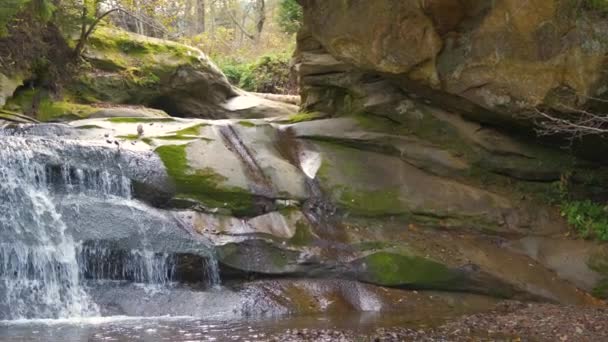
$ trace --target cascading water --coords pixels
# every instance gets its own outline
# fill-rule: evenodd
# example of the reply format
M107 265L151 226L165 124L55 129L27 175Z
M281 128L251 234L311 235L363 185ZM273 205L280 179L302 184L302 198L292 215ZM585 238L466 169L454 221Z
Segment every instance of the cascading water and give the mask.
M79 268L77 261L77 244L66 232L67 228L55 206L50 192L49 171L45 165L37 162L25 139L4 137L0 151L0 227L4 233L3 240L0 244L0 275L4 289L6 305L11 319L19 318L40 317L50 318L94 315L98 314L98 309L89 299L81 284Z
M199 252L200 244L191 246L183 242L172 250L164 251L158 246L160 238L147 238L150 233L179 231L168 215L133 199L131 179L121 170L121 165L132 166L132 161L124 161L126 153L98 142L88 145L82 142L5 131L0 130L0 319L65 318L98 316L103 312L87 291L89 282L99 280L120 280L165 286L174 280L175 260L174 250L181 248ZM208 277L212 282L217 280L217 268L212 257L207 257ZM113 228L117 236L112 240L107 237Z

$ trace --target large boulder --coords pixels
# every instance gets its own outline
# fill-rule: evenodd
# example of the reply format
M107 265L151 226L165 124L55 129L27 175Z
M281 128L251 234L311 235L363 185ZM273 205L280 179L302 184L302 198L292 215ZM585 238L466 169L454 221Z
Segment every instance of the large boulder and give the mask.
M41 121L65 121L93 117L132 116L157 117L164 114L144 108L149 107L161 110L172 116L220 119L232 117L251 118L285 116L297 112L297 106L270 100L243 91L231 85L218 67L198 49L171 41L147 37L107 27L101 26L94 31L82 54L87 63L81 63L77 72L65 81L61 91L32 87L17 89L23 82L19 79L12 79L0 74L0 107L6 102L9 109L33 115Z

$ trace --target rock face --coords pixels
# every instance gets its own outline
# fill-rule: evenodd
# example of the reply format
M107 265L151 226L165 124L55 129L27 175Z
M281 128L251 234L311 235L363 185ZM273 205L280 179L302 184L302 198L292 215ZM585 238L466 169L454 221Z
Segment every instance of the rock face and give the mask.
M406 93L422 87L431 93L449 94L466 101L458 106L488 120L495 120L470 104L499 113L506 120L539 106L559 110L589 104L591 97L604 97L607 90L605 55L608 50L608 42L604 38L608 31L608 22L590 5L577 5L571 1L551 0L534 0L523 3L516 0L482 1L453 1L449 0L417 1L382 0L378 1L331 1L303 0L305 27L300 33L299 44L304 101L304 107L313 110L328 110L327 106L344 111L368 110L371 101L377 103L379 95L366 89L381 75L394 76ZM385 90L383 97L385 101L391 94Z
M394 221L399 222L392 238L400 248L396 253L385 245L348 261L359 272L356 279L387 285L446 286L455 291L460 285L468 291L492 288L511 297L520 291L563 302L564 289L547 289L544 276L514 265L529 257L582 289L606 296L604 255L601 248L592 243L563 239L567 228L554 204L567 174L576 175L569 184L583 195L600 194L607 175L605 168L586 162L536 139L530 130L535 121L528 115L536 108L566 112L600 104L595 99L606 97L606 60L608 23L590 2L578 7L567 1L438 1L337 1L299 0L304 10L304 24L298 36L297 67L300 77L303 110L326 119L297 123L285 130L298 148L318 157L320 166L314 169L315 184L342 215L340 233L315 233L322 238L340 236L340 241L373 241L375 237L387 237ZM430 233L427 228L482 232L498 238L492 242L477 236ZM422 279L408 271L418 267L427 271ZM383 233L369 232L370 222L376 222ZM509 270L508 282L497 269ZM595 185L585 182L597 175Z
M514 124L514 116L540 104L557 109L561 99L573 100L572 105L584 105L585 96L601 96L601 59L606 47L589 32L603 32L605 26L592 16L584 23L575 19L565 3L554 1L443 1L350 0L338 1L303 0L306 22L299 38L298 64L303 92L303 113L290 115L292 108L230 87L223 75L201 53L183 46L129 35L108 37L112 32L101 28L85 55L92 65L68 88L90 118L57 125L6 126L45 140L66 139L68 148L60 148L52 164L69 152L75 166L102 150L116 160L107 169L128 178L133 186L132 205L88 203L77 209L69 200L60 209L78 240L104 240L119 253L140 243L138 223L146 226L152 252L178 256L177 269L194 272L202 259L218 261L222 280L242 282L253 277L268 278L273 287L260 292L273 298L265 306L276 307L287 296L287 309L312 300L294 278L338 279L317 297L352 287L378 289L361 283L393 288L473 293L490 297L581 304L593 303L587 291L606 297L606 249L593 244L565 239L568 228L555 203L566 180L581 193L603 194L607 170L528 137L500 129L503 123ZM136 107L96 108L92 104L106 101L154 106L182 119ZM578 251L571 264L561 249L550 248L562 244ZM86 228L105 213L113 214L96 230ZM98 296L114 304L113 289L101 289ZM235 308L242 303L241 292L230 293ZM130 306L114 303L117 313L130 313ZM362 308L340 295L336 303ZM256 292L258 285L250 284L244 290ZM377 300L392 307L390 299ZM190 298L208 299L199 294Z
M571 284L553 280L553 273L542 266L545 260L523 251L509 249L510 241L529 236L550 236L565 232L564 220L535 191L548 191L559 178L561 165L569 160L551 150L517 141L496 131L485 131L464 120L428 106L416 105L414 109L425 113L426 125L442 130L444 141L426 140L382 118L356 116L281 124L269 119L248 120L209 120L162 118L116 118L83 120L70 123L77 136L86 141L117 141L121 155L151 153L164 164L167 178L134 177L136 197L163 209L176 209L175 218L185 230L214 245L224 281L252 276L269 277L341 278L390 287L463 291L499 297L527 299L546 299L568 303L584 303L589 300ZM599 275L587 281L585 288L592 289L603 279ZM189 254L194 253L183 244L176 253Z

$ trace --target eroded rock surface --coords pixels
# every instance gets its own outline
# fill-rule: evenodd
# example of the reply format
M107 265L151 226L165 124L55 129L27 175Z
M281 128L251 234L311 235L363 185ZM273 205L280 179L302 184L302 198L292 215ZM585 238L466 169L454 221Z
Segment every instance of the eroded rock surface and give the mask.
M331 2L311 0L301 0L304 9L305 27L300 34L301 70L304 89L304 105L308 108L322 109L332 98L334 107L348 106L359 101L364 87L375 74L397 75L401 80L414 82L439 92L457 96L507 117L541 106L557 109L581 106L590 101L590 97L601 97L605 95L605 55L608 45L605 39L608 25L602 16L588 7L561 0L520 2L515 0L488 1L400 1L396 0ZM330 83L339 89L323 89L322 83ZM347 103L340 105L338 98L345 98ZM385 92L390 92L390 88L384 86Z

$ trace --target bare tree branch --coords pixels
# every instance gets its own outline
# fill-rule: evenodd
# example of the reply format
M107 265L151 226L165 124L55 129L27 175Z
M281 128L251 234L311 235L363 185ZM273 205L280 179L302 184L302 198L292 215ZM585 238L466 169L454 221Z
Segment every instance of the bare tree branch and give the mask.
M564 107L570 109L570 113L558 116L536 109L535 112L540 120L538 120L538 127L537 132L542 135L566 134L572 139L579 138L588 135L608 135L608 115L602 115L579 109Z
M165 28L161 26L157 26L153 23L148 22L144 19L121 7L116 7L108 10L99 16L91 23L87 29L86 25L86 21L87 11L86 6L83 6L82 17L82 22L81 33L80 38L76 47L74 50L74 54L76 58L80 57L88 39L93 32L97 25L106 17L113 13L117 12L121 12L145 24L158 29L166 33L168 32Z
M245 36L251 40L255 40L256 38L256 36L248 32L238 21L235 17L232 11L228 10L227 12L229 15L231 20L241 31Z

